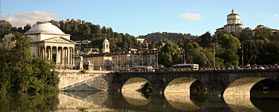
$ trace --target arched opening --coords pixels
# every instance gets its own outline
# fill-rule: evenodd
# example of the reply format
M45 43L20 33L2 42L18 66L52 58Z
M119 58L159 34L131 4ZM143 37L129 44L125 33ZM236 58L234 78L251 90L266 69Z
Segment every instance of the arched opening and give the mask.
M205 104L204 103L207 99L207 89L202 82L194 78L190 77L181 77L173 80L168 84L164 91L164 96L171 106L179 110L190 111L199 109L201 105Z
M142 91L142 89L145 89L147 85L150 86L151 86L151 85L148 80L147 80L143 78L136 77L134 78L128 79L123 85L121 89L122 92L127 91Z
M201 81L197 80L190 86L190 97L192 101L196 104L200 106L204 104L206 102L208 94L207 93L207 89L203 83Z
M272 80L261 77L245 77L247 78L242 78L235 81L228 86L225 91L223 96L225 101L231 109L235 110L236 111L271 111L278 110L278 105L277 107L276 102L278 102L279 94L278 95L279 86L278 82L276 82Z
M151 100L151 85L149 81L143 78L137 77L136 78L132 78L127 80L123 85L121 89L121 92L124 99L130 104L136 106L142 106L148 104Z
M273 81L275 80L266 79L259 82L253 86L250 92L251 96L250 97L251 102L259 109L262 111L274 111L279 110L278 104L279 100L279 82Z
M251 98L279 98L279 83L275 81L268 79L264 79L266 80L263 80L255 84L252 88L250 92Z
M266 79L267 78L259 77L245 77L247 78L242 78L237 80L233 82L225 89L224 94L223 93L224 98L227 96L235 96L239 95L237 96L245 95L250 97L250 92L253 86L259 82Z
M136 91L131 91L127 92L128 91L122 93L123 98L127 101L125 102L129 103L130 105L137 106L143 106L148 104L151 100L150 98L146 98L146 97L143 93Z

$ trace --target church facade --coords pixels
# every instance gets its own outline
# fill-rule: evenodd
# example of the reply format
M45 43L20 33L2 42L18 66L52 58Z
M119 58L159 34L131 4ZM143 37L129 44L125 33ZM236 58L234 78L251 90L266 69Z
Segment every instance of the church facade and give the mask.
M240 20L240 16L233 11L235 10L232 10L231 14L227 15L227 23L224 27L217 29L217 33L219 31L229 32L227 33L235 32L239 32L243 29L243 25L241 21Z
M73 56L75 51L75 42L70 40L70 35L68 34L63 33L59 28L47 22L43 22L43 23L38 24L33 27L28 31L25 34L31 38L31 42L32 46L31 50L33 56L38 57L46 58L52 61L53 61L56 66L56 68L66 69L70 69L74 68L74 60Z

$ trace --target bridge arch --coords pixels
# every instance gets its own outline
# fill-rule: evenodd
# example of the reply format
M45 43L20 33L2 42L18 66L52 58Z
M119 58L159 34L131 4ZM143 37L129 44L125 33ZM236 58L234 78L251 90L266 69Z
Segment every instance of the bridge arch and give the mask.
M131 78L126 81L122 86L121 91L123 98L130 104L134 106L142 106L147 105L150 101L150 99L146 98L143 93L140 92L143 88L149 81L147 79L139 77L133 77L135 78Z
M123 92L122 95L126 102L127 102L131 105L136 106L143 106L148 104L151 100L151 99L146 98L143 94L143 93L136 91L130 91L128 92Z
M198 93L195 95L199 94L198 91L201 90L207 90L203 83L197 79L192 77L179 77L170 81L167 85L164 90L164 95L169 104L173 107L179 110L187 111L191 111L196 110L200 108L200 105L195 103L192 99L192 96L195 96L191 93Z
M188 111L192 111L200 109L200 106L194 103L189 96L183 93L177 93L173 92L175 93L168 93L164 94L165 98L170 105L174 108L179 110Z
M279 89L279 84L277 81L264 77L249 77L245 78L242 78L237 80L230 84L224 93L224 100L232 110L237 111L269 111L278 110L277 106L273 105L277 103L275 103L271 100L269 99L276 99L279 97L278 93ZM235 90L235 94L231 93L232 94L228 95L228 88L232 89L231 90L230 92L234 92Z
M250 93L251 89L258 83L261 81L266 80L267 80L266 78L262 77L247 77L243 78L236 80L229 85L225 90L223 96L225 100L227 96L240 96L245 95L250 97L251 94Z
M207 90L206 88L201 81L197 80L196 78L190 77L181 77L174 79L168 83L164 90L164 94L173 93L183 93L187 95L188 96L190 96L191 92L191 90L201 90L205 91Z
M231 109L234 111L238 112L242 111L240 112L260 112L260 111L253 103L250 98L250 96L242 95L243 96L237 95L235 96L228 96L224 97L224 99L226 103L229 107Z
M137 91L141 90L144 86L146 84L149 82L147 79L139 77L133 77L135 78L131 78L126 81L122 86L121 91L122 93L126 91Z

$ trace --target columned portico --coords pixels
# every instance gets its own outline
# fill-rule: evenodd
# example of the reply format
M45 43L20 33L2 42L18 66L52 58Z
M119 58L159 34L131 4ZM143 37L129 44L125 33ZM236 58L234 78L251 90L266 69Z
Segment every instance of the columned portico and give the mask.
M39 52L38 53L39 57L47 58L48 59L53 61L54 63L55 64L60 66L62 65L67 68L69 68L73 67L74 62L73 60L73 56L74 46L55 46L46 45L42 46L37 47L39 48Z
M32 50L32 54L37 57L40 57L45 58L53 62L56 66L56 68L66 69L70 69L74 68L74 59L73 59L75 44L74 42L70 40L70 35L68 34L64 34L59 28L55 26L50 23L42 23L33 27L28 31L24 34L26 34L32 38L31 42L33 45Z

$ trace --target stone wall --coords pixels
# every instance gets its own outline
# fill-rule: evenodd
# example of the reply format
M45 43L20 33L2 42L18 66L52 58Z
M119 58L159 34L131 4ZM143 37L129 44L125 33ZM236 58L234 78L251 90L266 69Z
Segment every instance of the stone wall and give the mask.
M60 74L58 75L60 79L59 84L58 86L61 91L76 91L95 90L108 90L109 86L109 84L111 81L112 80L112 76L108 75L105 75L110 73L113 71L98 71L90 70L82 72L81 70L55 70Z

